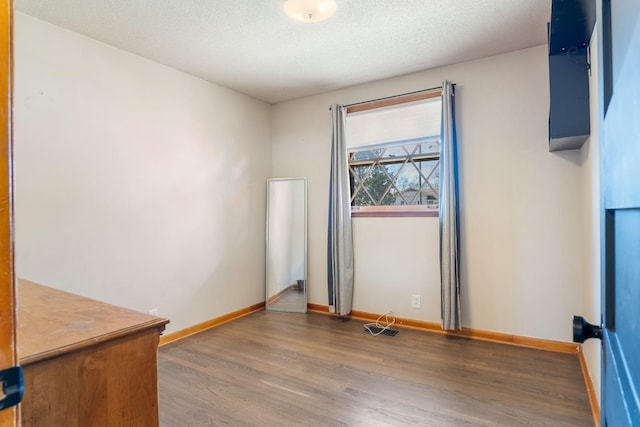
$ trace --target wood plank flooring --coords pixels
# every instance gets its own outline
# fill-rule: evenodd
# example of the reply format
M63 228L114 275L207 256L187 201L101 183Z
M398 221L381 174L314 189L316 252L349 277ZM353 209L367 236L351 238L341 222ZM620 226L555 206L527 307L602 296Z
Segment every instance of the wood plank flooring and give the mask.
M374 337L364 331L362 321L342 321L326 315L270 312L262 311L160 348L159 355L160 423L167 427L200 426L569 426L593 426L588 399L577 355L555 353L460 338L449 338L440 334L404 329L394 337L382 336Z

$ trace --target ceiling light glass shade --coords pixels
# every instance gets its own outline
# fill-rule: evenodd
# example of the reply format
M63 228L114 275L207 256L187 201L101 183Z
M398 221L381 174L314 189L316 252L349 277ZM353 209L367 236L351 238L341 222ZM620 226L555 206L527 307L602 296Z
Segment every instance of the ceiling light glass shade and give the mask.
M296 20L304 22L318 22L329 18L336 12L336 4L334 0L286 0L284 7L288 16Z

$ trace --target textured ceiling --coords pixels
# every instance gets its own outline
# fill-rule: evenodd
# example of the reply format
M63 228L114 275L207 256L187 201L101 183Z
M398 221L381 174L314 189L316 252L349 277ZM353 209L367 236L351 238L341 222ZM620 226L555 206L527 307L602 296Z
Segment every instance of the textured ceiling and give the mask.
M284 0L13 0L16 10L265 101L275 103L367 82L507 52L546 43L546 24L550 16L551 0L337 0L337 13L330 19L319 23L305 24L293 21L284 14Z

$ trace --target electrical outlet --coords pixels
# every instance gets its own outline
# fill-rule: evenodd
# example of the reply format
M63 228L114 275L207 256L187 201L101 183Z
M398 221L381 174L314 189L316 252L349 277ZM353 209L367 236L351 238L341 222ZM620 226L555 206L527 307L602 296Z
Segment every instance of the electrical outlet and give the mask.
M148 310L148 314L155 316L158 316L158 308L152 308Z
M417 308L417 309L421 308L421 295L414 295L416 294L412 295L411 303L411 307L413 308Z

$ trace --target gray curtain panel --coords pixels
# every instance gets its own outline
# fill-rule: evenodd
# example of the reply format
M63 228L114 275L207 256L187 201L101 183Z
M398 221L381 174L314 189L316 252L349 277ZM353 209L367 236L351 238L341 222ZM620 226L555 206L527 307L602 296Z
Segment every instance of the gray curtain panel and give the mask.
M353 246L350 203L350 196L348 162L345 137L346 108L334 104L331 108L333 124L331 159L330 192L328 224L328 284L329 312L341 315L348 315L352 308L354 274L353 259Z
M444 81L442 89L442 117L440 163L440 199L439 204L440 252L441 282L441 306L442 328L446 330L461 329L460 287L459 268L459 236L457 144L455 122L455 85L448 81Z

